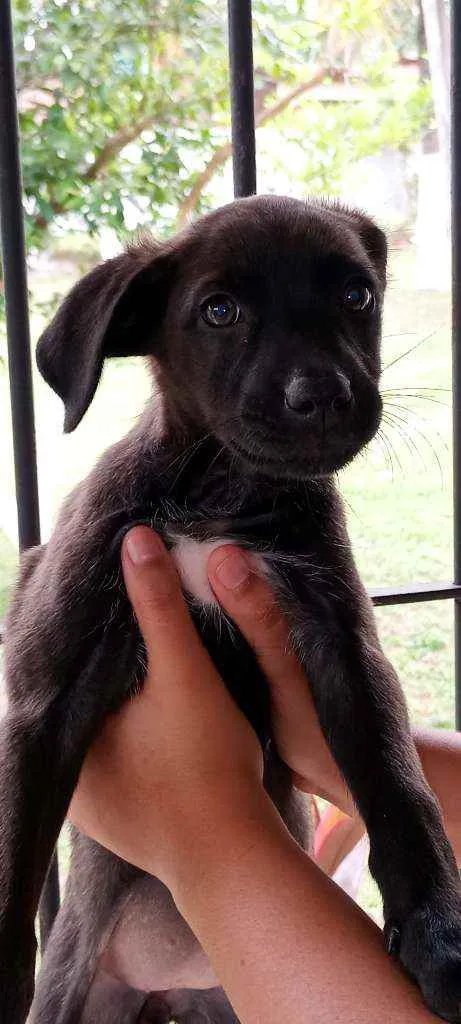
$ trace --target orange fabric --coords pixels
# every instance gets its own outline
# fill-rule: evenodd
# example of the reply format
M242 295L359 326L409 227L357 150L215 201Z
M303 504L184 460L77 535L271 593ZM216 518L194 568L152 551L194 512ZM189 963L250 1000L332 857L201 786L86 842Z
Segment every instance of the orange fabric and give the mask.
M350 817L333 805L328 805L325 811L320 816L315 830L313 858L316 862L325 872L331 876L335 873L339 865L360 839L363 832L363 826L360 819Z

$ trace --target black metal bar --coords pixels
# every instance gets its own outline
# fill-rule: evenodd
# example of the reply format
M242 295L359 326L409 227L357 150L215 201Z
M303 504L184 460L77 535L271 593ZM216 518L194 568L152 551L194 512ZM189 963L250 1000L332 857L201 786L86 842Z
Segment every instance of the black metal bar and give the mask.
M414 584L398 587L369 588L368 592L373 602L377 606L436 601L447 599L454 599L456 603L461 597L461 584L456 585L449 582L442 582L438 583L426 583Z
M369 594L375 605L413 603L450 599L457 601L461 598L461 583L457 583L443 582L429 582L417 584L410 584L400 587L384 587L368 588ZM3 638L3 625L0 621L0 645Z
M399 587L374 587L368 588L368 593L375 606L393 606L402 604L430 602L442 600L453 600L457 603L461 598L461 583L457 584L447 581L443 582L429 582L403 585ZM2 641L2 623L0 623L0 645Z
M453 407L453 485L454 517L454 580L456 584L461 583L461 4L456 0L450 5L452 10L451 33L452 44L451 51L451 190L452 244L452 346L453 360L452 367ZM456 722L457 728L461 730L461 599L455 600L455 672Z
M13 36L10 2L1 0L0 5L0 232L7 328L9 373L12 419L19 544L21 551L40 542L39 508L30 344L27 283L19 143L14 66ZM49 882L43 892L40 911L41 943L45 945L51 923L59 906L58 866L56 859L49 869Z
M252 42L252 7L251 0L228 0L229 50L231 97L234 191L236 198L255 194L257 190L256 173L256 158L254 100L253 49Z
M11 12L8 0L2 0L0 7L0 228L7 325L9 373L12 415L19 540L21 550L38 543L40 535L38 493L30 347L28 304L19 148L13 54Z

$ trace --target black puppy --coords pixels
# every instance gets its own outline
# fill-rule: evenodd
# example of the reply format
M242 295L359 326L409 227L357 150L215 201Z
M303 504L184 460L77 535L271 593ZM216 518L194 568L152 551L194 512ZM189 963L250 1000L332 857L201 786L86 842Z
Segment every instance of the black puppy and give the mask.
M236 202L208 216L166 244L147 242L96 268L73 289L38 345L38 367L65 404L65 430L74 430L92 400L105 356L149 355L153 363L157 395L130 435L105 454L89 477L68 498L50 542L26 555L6 628L6 664L10 704L1 734L0 929L0 1024L22 1024L33 992L34 919L45 874L85 753L108 710L118 705L143 678L145 656L118 570L120 537L130 522L147 520L160 530L173 549L205 641L236 700L255 726L266 754L267 785L294 834L305 843L305 827L290 784L271 746L265 684L246 645L217 631L216 612L202 616L211 599L200 570L213 541L231 537L260 554L290 619L297 650L307 672L322 727L367 825L371 844L370 865L384 899L386 944L418 982L429 1005L446 1020L461 1021L461 891L455 861L443 829L439 808L423 777L410 735L401 688L379 645L370 605L355 569L333 476L370 440L379 425L380 321L385 282L386 246L383 234L363 215L335 206L262 196ZM162 886L78 836L66 898L50 943L31 1017L39 1024L105 1021L235 1021L228 1003L216 986L202 999L179 992L147 997L150 966L135 971L136 954L127 958L123 975L123 943L151 949L141 921L153 906L147 931L174 911Z

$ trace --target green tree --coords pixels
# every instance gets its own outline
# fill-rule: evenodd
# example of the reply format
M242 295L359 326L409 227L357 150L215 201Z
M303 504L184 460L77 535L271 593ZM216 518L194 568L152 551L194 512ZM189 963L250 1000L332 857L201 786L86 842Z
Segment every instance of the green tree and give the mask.
M210 184L230 155L225 1L218 0L15 0L15 26L24 187L29 246L43 247L50 229L76 225L94 234L105 224L124 234L127 202L137 207L139 224L153 224L159 232L208 206ZM343 164L386 145L409 146L431 117L430 88L414 78L403 87L398 73L403 64L417 60L418 7L403 0L382 5L381 0L326 0L305 4L300 0L254 0L256 115L258 125L273 123L288 142L299 146L302 156L301 179L311 191L334 190ZM337 102L340 85L355 89L354 102ZM322 96L315 98L315 87L324 86Z

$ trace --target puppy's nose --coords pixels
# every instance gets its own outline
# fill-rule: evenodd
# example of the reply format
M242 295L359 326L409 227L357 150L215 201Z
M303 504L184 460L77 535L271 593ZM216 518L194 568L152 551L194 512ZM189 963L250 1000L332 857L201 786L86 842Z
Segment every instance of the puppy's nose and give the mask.
M345 376L339 374L326 378L313 378L301 376L293 378L287 387L285 393L285 403L288 408L299 415L311 418L321 413L330 413L338 417L352 405L353 399L350 383Z

